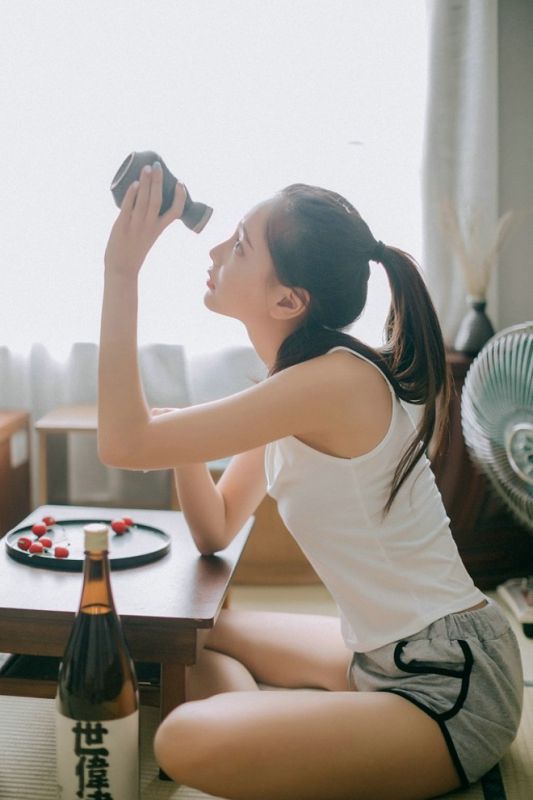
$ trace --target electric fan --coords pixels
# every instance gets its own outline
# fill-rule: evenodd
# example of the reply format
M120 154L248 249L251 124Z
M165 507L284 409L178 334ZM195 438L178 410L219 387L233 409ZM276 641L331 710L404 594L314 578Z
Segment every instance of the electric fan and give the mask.
M472 363L465 379L461 403L462 426L465 442L472 459L489 479L490 483L508 508L521 523L533 532L533 322L527 322L504 329L489 340ZM522 624L526 635L533 637L533 575L525 578L511 579L500 585L497 590Z

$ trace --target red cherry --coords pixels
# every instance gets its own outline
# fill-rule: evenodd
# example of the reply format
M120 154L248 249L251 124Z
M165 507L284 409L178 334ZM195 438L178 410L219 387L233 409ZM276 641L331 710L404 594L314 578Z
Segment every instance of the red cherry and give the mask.
M44 537L44 536L39 539L39 540L41 544L42 544L44 548L51 548L52 546L52 540L48 537Z
M29 552L33 554L41 554L44 550L43 546L40 541L36 541L31 544L29 548Z
M69 555L69 551L67 547L61 546L56 546L54 549L54 556L57 558L67 558Z
M127 527L123 519L116 519L112 521L111 526L114 532L118 534L122 534L126 531L126 527Z
M22 550L26 551L29 550L30 546L31 546L32 542L29 538L25 537L20 537L17 542L18 547Z
M51 527L56 524L56 519L52 516L46 516L42 518L42 520L47 527Z
M130 517L126 516L122 518L127 527L130 527L134 525L135 524L133 519Z
M41 523L37 523L32 526L32 532L35 534L40 537L46 533L46 525L45 525Z

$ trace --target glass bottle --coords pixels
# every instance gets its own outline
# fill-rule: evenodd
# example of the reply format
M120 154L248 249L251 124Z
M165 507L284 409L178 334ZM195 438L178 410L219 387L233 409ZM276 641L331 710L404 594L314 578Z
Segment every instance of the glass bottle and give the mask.
M102 524L90 524L84 527L85 553L83 585L80 603L60 668L56 701L57 767L58 797L63 800L139 800L139 698L134 666L124 638L120 621L115 609L111 590L108 554L108 527Z

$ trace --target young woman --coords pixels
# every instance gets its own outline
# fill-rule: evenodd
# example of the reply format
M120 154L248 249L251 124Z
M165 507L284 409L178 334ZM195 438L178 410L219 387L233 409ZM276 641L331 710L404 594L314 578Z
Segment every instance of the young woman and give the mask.
M204 303L209 309L241 320L270 375L256 386L224 399L180 410L152 413L145 402L137 365L137 277L146 255L162 231L183 212L184 190L178 183L173 207L160 218L162 172L155 164L128 190L106 250L99 384L99 453L105 464L130 469L175 468L181 506L199 551L208 555L225 548L268 491L278 502L279 512L338 604L339 618L226 610L208 636L200 663L190 672L189 701L167 716L156 734L155 752L162 769L177 781L225 798L403 800L434 797L476 780L498 761L516 734L521 711L522 675L516 640L499 608L475 587L459 557L425 451L434 432L437 402L448 394L443 342L435 312L418 270L408 254L377 241L354 207L337 193L304 185L293 185L249 211L230 238L213 248ZM387 272L393 295L383 348L372 349L341 331L363 312L371 262L379 262ZM205 461L234 456L217 486L213 483ZM258 691L258 683L323 691ZM420 406L419 422L413 423L409 403Z

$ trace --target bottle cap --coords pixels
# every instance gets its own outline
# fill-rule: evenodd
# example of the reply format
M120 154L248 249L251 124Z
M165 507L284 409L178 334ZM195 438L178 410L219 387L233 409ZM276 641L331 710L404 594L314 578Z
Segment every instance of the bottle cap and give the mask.
M108 550L108 535L109 531L108 526L102 523L90 523L84 527L85 551L99 551Z

